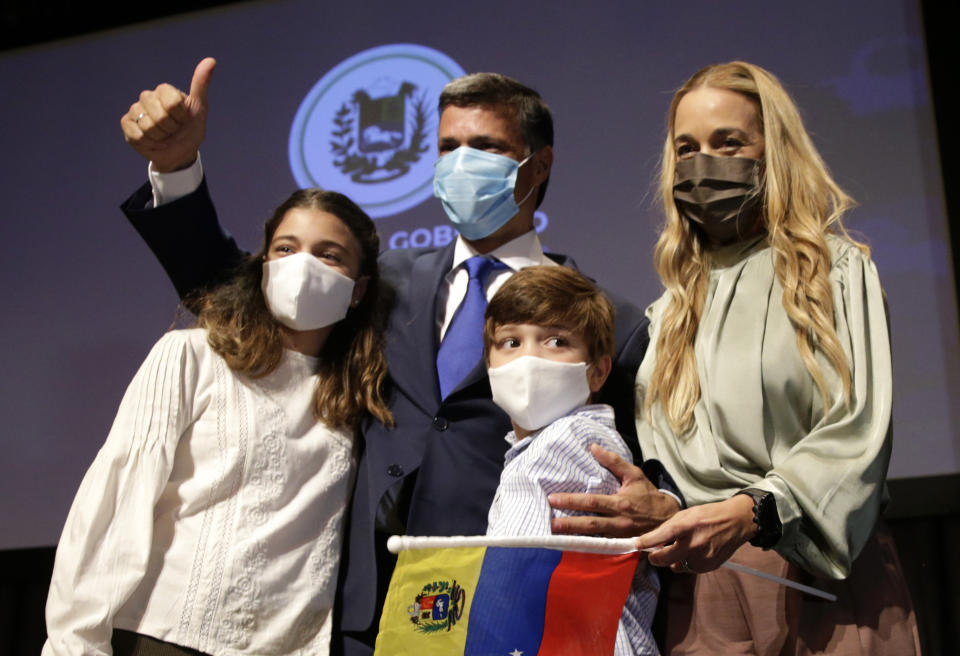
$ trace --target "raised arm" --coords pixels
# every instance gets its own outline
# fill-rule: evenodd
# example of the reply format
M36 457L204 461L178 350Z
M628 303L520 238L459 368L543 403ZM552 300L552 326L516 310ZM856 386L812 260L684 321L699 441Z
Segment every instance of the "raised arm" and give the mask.
M166 173L187 168L197 160L199 146L204 139L208 109L208 90L216 63L213 58L205 58L197 65L192 78L188 95L170 84L164 83L151 90L142 91L138 99L122 117L120 122L124 137L134 150L150 162L156 172Z
M152 90L143 91L120 120L124 137L134 150L149 161L151 181L140 188L120 207L163 266L181 298L186 299L219 281L240 262L244 254L220 226L200 168L198 152L205 135L208 106L208 91L216 61L207 57L197 65L187 94L172 85L164 83ZM173 181L182 189L171 195L159 193L157 187Z

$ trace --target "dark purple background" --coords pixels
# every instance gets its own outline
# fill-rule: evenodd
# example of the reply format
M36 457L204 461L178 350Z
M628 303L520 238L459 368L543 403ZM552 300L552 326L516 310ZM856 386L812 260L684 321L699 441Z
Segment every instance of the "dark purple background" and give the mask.
M666 2L522 3L493 0L470 7L423 0L410 9L393 2L329 3L297 1L246 4L0 55L4 255L1 259L7 300L3 323L2 460L0 471L0 548L54 544L79 481L108 430L121 394L149 348L175 318L176 298L161 269L116 207L145 177L145 164L122 141L118 121L141 90L169 80L184 88L198 59L213 54L220 62L212 85L210 125L202 156L223 222L246 248L256 247L261 220L296 186L286 159L289 129L298 105L316 81L338 62L364 49L390 43L417 43L443 51L468 71L500 71L538 88L554 111L557 131L555 168L543 210L550 219L542 238L549 248L573 254L582 268L610 288L645 306L661 292L650 263L658 219L653 182L671 90L704 64L739 58L762 65L779 75L799 104L815 141L841 184L861 203L848 222L871 242L891 308L895 372L895 444L892 477L960 472L959 416L950 401L960 389L956 307L921 28L914 1L810 2L788 7L766 2L687 1L680 12ZM396 231L443 225L446 217L432 198L407 213L377 220L385 244Z

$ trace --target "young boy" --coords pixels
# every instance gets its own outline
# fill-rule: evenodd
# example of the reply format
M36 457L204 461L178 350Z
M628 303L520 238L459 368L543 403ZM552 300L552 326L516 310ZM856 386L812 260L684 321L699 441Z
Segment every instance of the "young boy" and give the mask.
M589 449L594 443L631 461L631 452L615 428L613 408L605 404L589 405L590 397L601 388L610 372L614 345L614 307L593 283L569 267L537 267L525 268L512 276L496 293L487 307L483 337L493 401L510 415L514 430L505 437L511 446L488 518L487 535L506 536L550 535L552 517L572 513L551 508L546 497L555 492L617 493L621 481L596 461ZM660 585L655 572L643 562L639 566L620 621L615 655L658 654L650 629Z

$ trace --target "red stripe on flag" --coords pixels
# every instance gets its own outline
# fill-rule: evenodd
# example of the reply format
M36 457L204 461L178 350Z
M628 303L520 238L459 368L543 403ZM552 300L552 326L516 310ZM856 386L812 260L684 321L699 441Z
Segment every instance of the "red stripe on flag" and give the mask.
M629 591L640 555L636 552L618 555L602 555L565 551L549 583L546 606L544 631L538 654L544 656L598 656L604 654L613 654L619 620Z

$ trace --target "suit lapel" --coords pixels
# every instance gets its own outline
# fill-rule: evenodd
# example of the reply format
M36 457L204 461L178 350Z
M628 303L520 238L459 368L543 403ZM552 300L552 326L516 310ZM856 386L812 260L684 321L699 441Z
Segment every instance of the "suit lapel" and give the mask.
M398 290L401 298L391 317L391 325L386 345L386 351L392 380L411 400L429 414L435 414L440 405L439 388L436 370L437 337L436 320L436 297L444 277L451 267L453 258L453 244L441 250L425 253L417 257L412 267L407 290Z
M460 391L475 384L476 383L487 378L487 371L486 364L482 358L477 364L464 378L449 395L448 399L454 396Z

